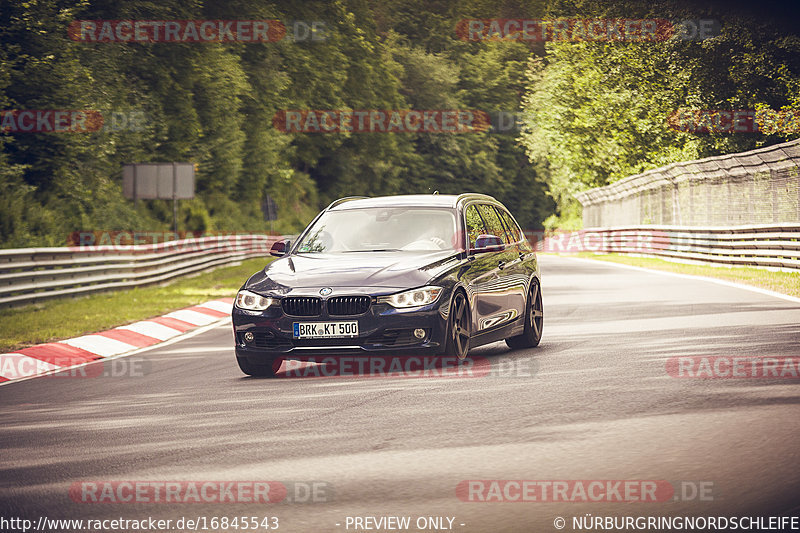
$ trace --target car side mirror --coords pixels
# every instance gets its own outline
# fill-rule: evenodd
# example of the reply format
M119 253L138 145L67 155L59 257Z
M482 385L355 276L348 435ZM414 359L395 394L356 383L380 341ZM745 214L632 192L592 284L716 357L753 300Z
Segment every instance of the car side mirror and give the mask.
M270 252L272 256L280 257L285 255L287 251L290 247L291 242L285 238L284 240L280 240L275 242L272 246Z
M504 244L498 236L486 234L477 236L474 252L477 253L493 252L502 251L504 248Z

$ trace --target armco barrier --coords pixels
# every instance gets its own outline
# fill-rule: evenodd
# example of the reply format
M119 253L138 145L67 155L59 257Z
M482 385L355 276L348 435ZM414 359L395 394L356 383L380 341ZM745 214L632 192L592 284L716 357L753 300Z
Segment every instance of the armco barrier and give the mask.
M177 240L155 244L118 246L114 245L12 249L0 250L0 307L8 307L60 296L77 295L107 290L121 289L155 283L260 256L267 257L272 244L282 237L263 235L227 235Z
M766 224L725 227L697 227L653 225L626 226L606 228L592 228L578 231L548 235L534 243L538 252L573 252L626 253L661 257L675 260L737 266L750 266L800 270L800 223L789 224Z

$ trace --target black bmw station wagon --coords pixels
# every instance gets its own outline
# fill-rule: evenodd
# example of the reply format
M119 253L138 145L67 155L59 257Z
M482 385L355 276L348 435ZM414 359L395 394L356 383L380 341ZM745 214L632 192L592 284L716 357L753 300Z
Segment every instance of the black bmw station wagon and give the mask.
M307 359L314 356L361 355L444 355L465 358L470 348L503 339L511 348L537 347L542 335L543 311L537 258L514 218L503 205L490 196L473 193L457 195L409 195L368 198L352 197L334 201L293 241L276 241L270 254L281 257L250 277L238 292L232 314L237 362L246 375L273 377L285 359Z

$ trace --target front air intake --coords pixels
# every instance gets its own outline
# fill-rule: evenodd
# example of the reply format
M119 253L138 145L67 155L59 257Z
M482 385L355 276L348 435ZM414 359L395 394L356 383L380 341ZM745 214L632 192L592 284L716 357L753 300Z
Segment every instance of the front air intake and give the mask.
M357 315L365 313L370 308L371 298L368 296L341 296L328 299L326 303L327 305L328 314L332 316L340 316Z
M321 299L314 297L287 297L282 299L282 308L285 314L293 316L319 316L321 312Z

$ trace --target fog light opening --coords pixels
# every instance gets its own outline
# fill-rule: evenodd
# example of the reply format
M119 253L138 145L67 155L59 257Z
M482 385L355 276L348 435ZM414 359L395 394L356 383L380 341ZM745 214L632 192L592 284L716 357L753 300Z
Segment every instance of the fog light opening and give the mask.
M252 332L245 332L243 336L244 340L249 343L253 341L254 340L254 336Z
M426 333L424 329L418 328L416 329L415 329L413 333L416 338L418 339L422 339L425 337Z

